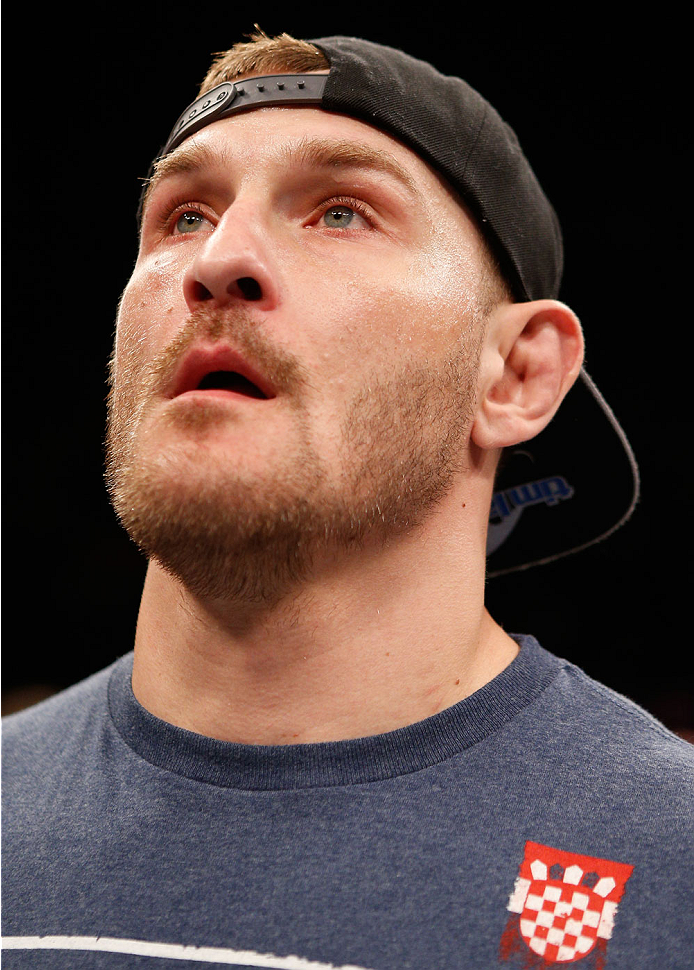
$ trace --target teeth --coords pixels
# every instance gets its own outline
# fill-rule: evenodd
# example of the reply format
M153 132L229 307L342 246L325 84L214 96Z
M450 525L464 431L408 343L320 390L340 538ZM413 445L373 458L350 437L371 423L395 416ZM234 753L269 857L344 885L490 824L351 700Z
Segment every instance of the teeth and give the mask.
M198 386L198 390L213 389L222 389L234 391L256 398L265 399L266 395L262 393L258 387L245 377L235 372L227 371L213 371L204 376Z

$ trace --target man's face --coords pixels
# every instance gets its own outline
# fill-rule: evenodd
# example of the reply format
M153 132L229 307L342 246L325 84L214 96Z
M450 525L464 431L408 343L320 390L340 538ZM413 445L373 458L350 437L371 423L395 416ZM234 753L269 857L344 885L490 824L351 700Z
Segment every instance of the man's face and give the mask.
M176 148L150 192L145 209L139 257L121 301L111 373L107 443L107 481L115 509L135 542L198 595L260 602L283 596L313 568L350 548L383 541L421 524L464 469L476 398L476 377L482 330L476 299L482 251L476 228L444 184L420 158L386 134L354 119L309 108L257 109L211 124ZM266 396L250 396L229 373L237 368L252 375Z

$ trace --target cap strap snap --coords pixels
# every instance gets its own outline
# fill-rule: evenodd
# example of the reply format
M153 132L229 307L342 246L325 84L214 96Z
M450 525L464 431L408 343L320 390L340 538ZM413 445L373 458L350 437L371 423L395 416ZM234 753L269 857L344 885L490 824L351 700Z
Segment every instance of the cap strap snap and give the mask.
M282 106L290 102L296 105L320 105L328 75L304 74L278 74L259 77L245 78L235 82L223 82L206 92L189 105L178 118L159 157L167 155L184 140L208 124L245 109L267 106Z

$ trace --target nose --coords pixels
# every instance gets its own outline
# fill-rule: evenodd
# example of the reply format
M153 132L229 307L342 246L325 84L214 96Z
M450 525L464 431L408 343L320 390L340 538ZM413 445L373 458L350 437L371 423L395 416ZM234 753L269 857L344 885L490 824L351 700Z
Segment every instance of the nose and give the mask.
M260 309L272 310L278 301L278 287L267 229L259 224L250 207L234 203L225 212L213 231L206 236L186 270L183 282L184 297L191 312L205 303L219 308L237 301L252 302Z

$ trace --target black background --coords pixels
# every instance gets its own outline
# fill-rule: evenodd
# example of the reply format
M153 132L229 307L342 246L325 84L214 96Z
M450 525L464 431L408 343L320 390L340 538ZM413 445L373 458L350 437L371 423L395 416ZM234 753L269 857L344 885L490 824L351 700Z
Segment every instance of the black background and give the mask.
M4 382L4 690L36 682L64 688L131 649L145 563L114 519L102 482L106 368L118 299L136 257L135 211L142 177L181 110L194 98L212 53L226 49L259 23L268 34L284 31L307 38L339 33L367 37L434 62L444 73L460 74L483 93L512 125L562 221L567 267L561 295L583 321L587 343L586 365L625 428L641 464L642 500L631 523L605 543L566 561L489 581L488 606L507 631L533 632L545 646L651 710L677 731L694 731L694 692L689 668L690 524L687 456L690 436L689 272L684 262L685 158L687 133L681 22L581 13L503 15L497 4L477 13L436 7L376 8L286 5L282 8L250 3L216 13L207 5L90 8L56 15L23 8L4 37Z

